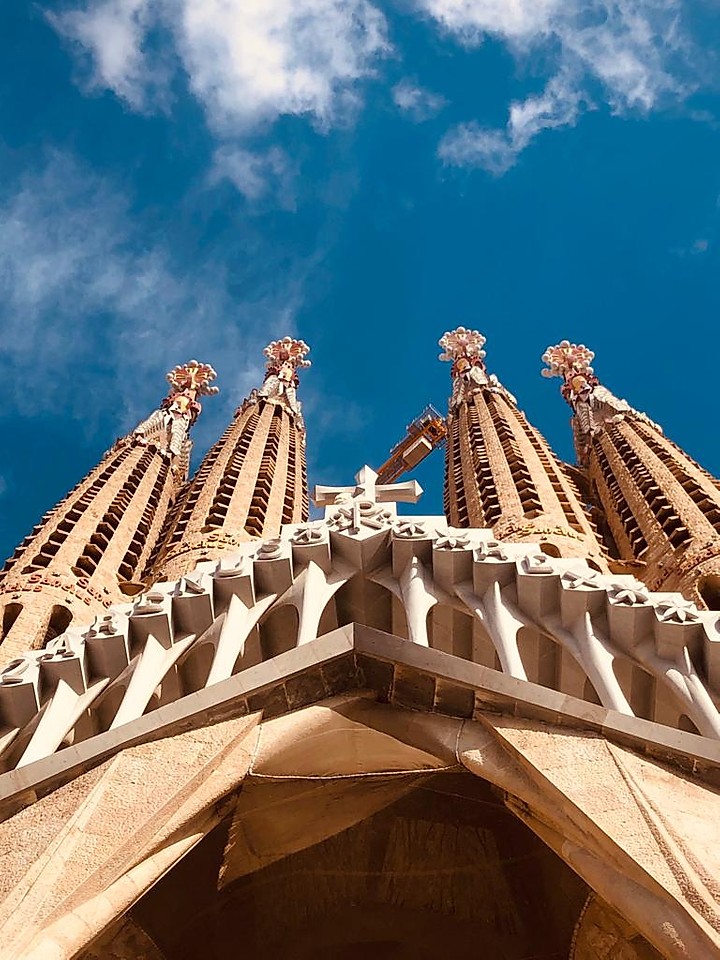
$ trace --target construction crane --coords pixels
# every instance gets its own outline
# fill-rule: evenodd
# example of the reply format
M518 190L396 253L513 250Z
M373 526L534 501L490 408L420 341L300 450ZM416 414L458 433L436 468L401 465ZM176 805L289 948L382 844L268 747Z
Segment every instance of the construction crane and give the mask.
M421 462L434 450L444 444L448 432L445 417L436 409L432 405L428 405L407 427L405 437L392 449L388 458L378 470L378 482L385 484L393 482L404 473Z

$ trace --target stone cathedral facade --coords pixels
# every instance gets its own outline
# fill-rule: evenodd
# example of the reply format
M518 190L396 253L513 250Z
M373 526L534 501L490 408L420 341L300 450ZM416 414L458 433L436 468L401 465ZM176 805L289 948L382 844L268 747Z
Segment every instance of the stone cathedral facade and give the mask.
M167 397L35 526L0 571L0 956L4 960L228 960L362 960L488 957L494 960L704 960L720 953L720 484L666 437L659 426L599 383L588 348L563 341L542 357L571 408L577 464L561 463L497 376L486 369L483 335L460 327L439 340L452 377L445 447L445 517L403 514L422 492L413 480L387 484L365 465L350 486L316 486L312 499L322 515L309 520L305 428L297 392L309 347L288 337L266 347L267 373L189 479L192 426L215 388L213 367L193 360L170 371Z

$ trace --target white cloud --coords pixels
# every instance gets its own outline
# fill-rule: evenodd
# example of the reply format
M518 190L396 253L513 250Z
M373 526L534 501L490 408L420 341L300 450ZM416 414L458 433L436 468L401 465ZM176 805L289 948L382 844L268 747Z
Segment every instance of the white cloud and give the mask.
M264 151L253 152L234 145L227 144L218 148L214 153L213 164L209 179L212 184L228 179L249 202L256 202L271 197L286 209L294 208L293 183L295 171L287 154L278 147L272 147Z
M216 136L229 143L284 116L305 116L321 129L353 118L361 102L362 82L374 74L380 59L393 53L380 0L70 0L74 7L48 16L58 30L77 45L91 65L90 84L113 91L135 109L167 108L178 70L184 71L189 89L201 105ZM445 162L478 164L498 173L508 168L532 139L545 129L575 124L582 106L606 102L614 113L649 112L688 97L702 68L682 22L683 0L410 0L414 9L464 46L478 45L488 36L507 46L525 75L541 72L547 83L544 92L511 103L506 128L489 131L471 119L448 133L439 150ZM220 148L213 175L233 182L250 200L277 192L282 179L269 152L251 154ZM405 79L391 91L398 108L417 121L425 120L444 106L443 98Z
M682 0L416 0L418 8L463 44L478 44L487 36L506 44L520 65L531 70L540 65L554 76L542 94L511 104L506 130L485 130L472 122L450 131L439 149L446 162L480 165L498 174L509 167L534 136L544 129L576 123L581 105L600 96L615 113L653 110L686 97L695 86L692 45L681 24Z
M393 101L402 112L406 113L416 121L421 122L434 116L442 109L446 102L442 96L425 89L408 79L404 79L392 88Z
M75 418L93 433L99 420L113 419L119 431L127 429L157 404L165 391L164 374L169 368L194 356L217 366L221 380L222 397L208 403L200 427L211 431L226 419L240 398L263 377L261 350L269 338L293 333L298 284L291 276L269 286L267 278L245 278L249 298L241 303L231 299L223 266L197 261L190 272L177 265L163 240L152 241L131 216L124 192L64 154L54 154L39 173L29 173L0 200L0 321L4 329L0 342L5 414L22 409L27 415L58 410Z
M91 59L93 84L110 89L135 107L162 96L160 77L170 81L158 49L157 33L173 36L175 51L187 76L190 89L203 106L214 129L226 135L284 115L306 115L322 126L342 118L357 99L357 82L371 74L378 58L389 52L384 15L368 0L152 0L84 0L81 6L50 17L57 29L80 46Z
M515 162L519 154L541 130L575 124L582 106L581 96L571 78L560 73L550 81L542 94L511 104L506 130L486 130L473 122L453 128L441 141L438 152L444 163L453 166L480 166L497 176L505 173Z
M420 0L419 6L447 30L469 44L480 43L486 34L493 34L517 42L525 42L530 38L551 32L551 22L566 8L575 5L574 0Z
M135 109L144 109L155 94L164 105L166 99L162 89L169 79L169 70L160 56L150 63L144 53L143 46L146 35L156 24L156 11L151 0L103 0L90 9L73 9L60 14L48 13L48 18L56 29L76 43L80 50L90 54L93 58L91 83L97 87L111 89Z

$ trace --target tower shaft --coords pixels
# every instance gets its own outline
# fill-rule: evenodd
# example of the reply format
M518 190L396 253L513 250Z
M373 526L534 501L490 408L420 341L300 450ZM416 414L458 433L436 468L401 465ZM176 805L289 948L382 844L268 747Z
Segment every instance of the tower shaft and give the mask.
M578 457L606 518L620 557L638 564L634 572L650 589L677 591L705 606L720 610L720 483L664 435L660 426L600 385L590 364L594 354L583 346L564 341L543 355L549 367L543 374L563 376L563 395L573 410L573 426Z
M0 577L0 602L3 607L3 653L5 658L30 647L41 648L79 616L91 619L122 599L118 580L133 580L158 536L169 504L178 484L165 460L158 451L126 443L108 453L75 490L47 515L7 561Z
M484 339L479 333L459 328L440 339L445 351L441 358L453 361L453 392L450 402L446 451L445 510L449 522L456 527L490 527L499 540L539 540L550 555L589 557L599 566L604 567L603 549L584 510L575 482L557 459L542 436L518 409L514 398L495 378L487 375L482 360Z
M76 620L88 623L137 589L132 583L139 578L162 531L170 505L185 479L190 448L188 429L199 410L195 395L212 390L174 384L172 379L200 368L191 364L176 368L169 376L174 388L162 407L111 448L100 462L55 508L47 513L9 558L0 574L0 640L5 661L25 650L42 648Z
M262 400L240 410L225 433L204 458L197 473L179 499L169 523L155 566L159 577L170 579L178 577L192 569L202 560L213 559L249 540L277 536L282 524L307 520L308 506L304 440L288 412L276 404Z
M239 544L257 538L277 537L282 523L300 523L308 518L308 502L304 423L295 390L297 384L296 367L310 365L304 357L308 350L304 343L287 338L270 345L266 350L268 372L262 388L253 392L237 411L231 424L203 460L196 474L182 493L171 516L152 565L154 579L173 579L194 568L200 561L219 558L224 552L236 549Z

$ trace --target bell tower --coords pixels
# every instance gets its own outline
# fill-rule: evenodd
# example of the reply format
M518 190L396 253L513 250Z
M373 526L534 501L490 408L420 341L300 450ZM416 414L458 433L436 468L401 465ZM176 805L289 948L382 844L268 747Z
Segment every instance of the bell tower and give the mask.
M158 408L131 433L118 440L97 465L57 506L47 512L6 562L0 574L0 634L4 661L24 650L42 648L76 619L86 623L141 587L137 582L163 527L169 506L186 480L191 446L189 431L201 411L199 396L217 393L211 382L217 376L211 366L194 360L173 369L167 376L171 389Z
M447 425L445 488L445 512L449 523L457 527L491 527L497 539L514 541L539 540L549 555L571 557L587 557L600 569L605 569L604 551L583 507L579 491L564 465L560 463L543 437L518 408L514 397L485 367L485 337L477 331L460 327L444 334L438 343L443 349L440 359L451 363L452 390Z
M586 346L564 341L545 350L543 376L562 378L561 394L573 410L572 424L578 460L589 479L596 498L606 516L620 556L638 565L633 572L652 590L679 591L702 606L720 610L720 483L663 434L662 428L601 385L591 365L594 355Z
M297 395L298 370L312 365L306 358L309 348L302 340L286 337L265 347L266 373L263 385L243 401L226 431L205 456L197 472L183 492L171 516L150 570L151 579L174 579L194 568L199 561L215 558L249 540L278 536L282 523L298 523L308 518L308 502L304 423Z

